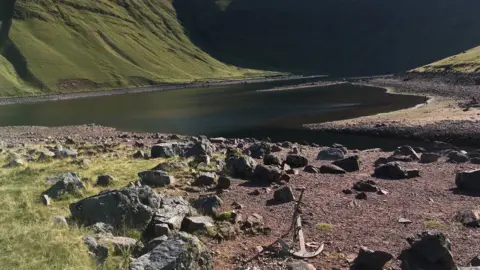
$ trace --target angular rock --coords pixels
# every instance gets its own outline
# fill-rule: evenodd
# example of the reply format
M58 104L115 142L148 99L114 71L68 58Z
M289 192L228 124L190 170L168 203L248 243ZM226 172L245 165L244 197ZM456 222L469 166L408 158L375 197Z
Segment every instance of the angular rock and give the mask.
M209 139L211 143L215 143L217 144L224 143L228 140L225 138L221 137L217 137L215 138L211 138Z
M172 158L178 156L183 156L183 151L182 147L178 144L174 143L160 143L162 144L157 144L152 146L151 151L151 155L150 153L151 158Z
M271 148L269 144L267 143L261 142L263 143L256 143L250 146L248 149L250 152L252 157L255 158L262 158L271 153Z
M406 146L401 146L397 148L394 152L394 155L399 155L408 156L412 158L414 160L420 160L420 156L411 146L405 145Z
M130 270L185 270L189 269L194 270L209 270L213 269L212 257L204 245L199 241L197 237L184 233L178 233L161 242L160 244L147 253L138 258L132 260L130 267Z
M287 186L283 186L276 190L275 190L274 194L274 198L275 202L280 203L287 203L295 200L292 189L291 188Z
M379 167L381 165L385 164L389 162L387 158L381 157L377 159L374 163L374 167Z
M454 218L456 222L459 222L468 227L480 227L480 211L478 210L463 210L456 213L455 218Z
M332 164L337 166L343 169L347 172L351 172L358 171L360 170L360 166L359 157L357 156L353 156L340 160L334 161Z
M191 206L189 202L182 197L178 196L168 196L162 198L161 207L156 210L155 214L153 219L152 230L154 230L155 224L167 224L171 230L178 230L181 226L181 222L183 221L184 217L190 214L195 213Z
M310 165L307 165L304 169L305 172L310 173L314 173L312 174L319 173L319 169L314 166Z
M216 151L216 147L207 139L203 137L199 138L201 139L195 141L193 145L188 148L187 148L185 153L186 157L193 157L206 156L204 155L210 156Z
M148 156L144 151L140 150L137 151L131 156L135 159L147 159L148 157Z
M303 156L296 154L291 154L287 156L285 163L289 165L292 168L299 168L307 166L309 162L307 158Z
M193 217L188 217L184 218L184 219L181 226L181 230L186 232L189 233L194 233L194 232L207 230L209 228L214 227L214 221L211 217L207 216L197 216Z
M367 194L364 192L360 192L356 194L355 198L359 200L367 200Z
M54 183L49 189L42 193L42 195L46 195L53 199L57 199L65 195L69 194L73 194L77 192L83 192L86 188L84 184L78 176L74 173L63 173L47 180Z
M464 190L473 191L480 191L480 170L470 170L472 171L467 171L458 173L457 172L455 181L457 188Z
M189 167L188 163L184 162L164 162L159 164L152 169L154 171L158 170L163 171L172 171L178 169L188 168Z
M433 153L423 153L420 158L420 163L433 163L438 161L441 156L439 154Z
M217 178L217 176L215 173L207 172L200 172L198 177L196 179L193 184L196 186L210 186L214 184Z
M217 187L219 189L223 189L225 190L230 188L232 180L229 177L225 176L220 176L218 180Z
M447 157L449 157L448 158L447 162L452 163L465 163L469 161L469 157L465 154L458 151L452 151L454 152L450 152Z
M65 217L63 216L58 216L54 217L53 221L54 225L61 227L65 227L69 228L68 223Z
M363 247L360 250L358 255L354 261L351 270L382 270L386 263L393 259L393 255L389 253L381 251L373 251Z
M340 160L345 158L345 153L339 148L327 148L320 151L317 156L317 160L328 160L333 161Z
M480 255L475 257L470 261L470 265L473 266L480 266Z
M424 232L407 239L411 247L403 252L399 257L402 262L402 269L418 269L435 270L433 269L442 270L455 270L456 268L451 252L451 246L450 242L442 233L434 232Z
M254 214L248 216L246 220L244 225L249 228L257 227L265 225L264 224L264 220L262 216L258 214L254 213Z
M83 199L75 203L70 204L69 208L73 218L79 223L86 226L92 225L98 222L106 223L116 228L143 228L149 223L155 212L160 207L162 199L148 186L134 188L126 188L119 190L106 191L94 196Z
M175 178L169 174L170 173L164 171L158 170L154 171L153 170L149 171L146 171L138 173L138 175L140 178L143 184L155 187L161 187L169 185L175 183Z
M215 195L216 196L204 196L199 198L193 202L193 207L199 211L200 212L209 215L213 215L216 213L216 209L220 208L223 203L223 202L219 197Z
M247 178L251 177L253 174L254 170L257 165L257 163L255 160L248 156L231 156L226 158L225 163L226 161L226 169L230 172L232 177Z
M354 184L353 189L357 190L355 191L366 192L377 192L379 189L375 182L371 180L361 180Z
M405 169L400 163L396 162L390 162L385 164L381 165L375 169L374 176L378 178L391 179L404 179L409 178L409 175L408 170Z
M267 154L266 156L265 154L263 161L264 165L275 165L279 166L281 165L281 161L279 157L272 154Z
M345 174L346 172L345 170L335 165L331 164L326 164L328 165L322 165L319 170L321 174Z
M110 175L99 175L97 178L96 186L101 186L105 187L113 184L115 181L114 177Z
M55 158L64 158L73 157L77 157L78 153L74 150L66 149L62 149L55 152Z
M48 195L44 194L42 194L40 199L41 199L42 204L46 205L44 206L49 206L51 203L50 197Z
M94 237L90 236L84 236L83 239L84 243L87 245L90 255L96 260L98 264L102 264L107 259L108 255L108 247L105 245L97 243L96 239Z
M114 230L113 226L110 225L105 223L99 222L87 227L87 229L92 230L94 233L99 234L112 234Z
M253 176L253 180L254 180L259 183L266 183L268 184L276 182L279 180L282 174L281 170L279 168L272 166L261 165L257 165L254 171Z

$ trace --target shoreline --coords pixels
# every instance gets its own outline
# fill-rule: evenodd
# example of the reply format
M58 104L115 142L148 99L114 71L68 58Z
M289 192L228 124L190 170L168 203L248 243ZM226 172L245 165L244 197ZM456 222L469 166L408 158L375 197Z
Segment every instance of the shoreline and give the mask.
M118 88L106 90L95 90L70 93L62 93L49 95L17 97L10 97L0 98L0 105L24 104L29 103L35 103L52 101L67 100L115 95L166 91L181 89L187 89L203 87L213 87L246 84L280 81L305 79L324 78L329 76L327 75L312 75L308 76L298 75L293 75L289 76L277 76L256 78L235 80L212 81L184 83L162 84L151 86L147 86L124 88Z

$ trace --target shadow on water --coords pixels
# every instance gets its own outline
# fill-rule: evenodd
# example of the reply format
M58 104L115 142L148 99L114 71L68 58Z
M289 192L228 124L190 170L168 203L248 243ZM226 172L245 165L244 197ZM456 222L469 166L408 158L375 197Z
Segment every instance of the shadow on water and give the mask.
M411 107L422 102L423 97L387 94L384 89L346 84L324 87L317 87L280 91L257 91L296 84L300 81L286 81L206 88L184 89L168 91L108 96L30 104L20 104L0 106L0 125L5 126L25 125L54 126L76 125L94 123L127 131L175 133L189 135L205 134L209 136L271 138L276 141L306 141L326 145L336 142L355 148L393 147L403 143L402 141L361 136L332 134L302 129L303 124L331 121L374 114Z

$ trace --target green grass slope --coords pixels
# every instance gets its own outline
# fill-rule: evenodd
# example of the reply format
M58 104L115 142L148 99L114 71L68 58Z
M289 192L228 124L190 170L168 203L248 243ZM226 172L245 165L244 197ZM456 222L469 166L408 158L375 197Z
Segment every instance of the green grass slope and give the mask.
M42 93L73 91L77 89L106 88L162 82L171 82L188 81L205 78L217 78L241 76L256 73L256 71L240 69L219 62L194 45L185 34L183 28L176 18L176 12L170 0L124 0L120 1L102 0L17 0L11 15L13 19L7 39L3 45L4 60L0 60L0 88L11 87L18 89L22 82L18 77L36 87L42 89ZM13 95L22 94L17 91L0 90L0 95ZM2 16L8 17L9 13Z
M480 46L461 53L441 60L412 70L414 72L422 72L433 73L446 72L469 73L480 73Z

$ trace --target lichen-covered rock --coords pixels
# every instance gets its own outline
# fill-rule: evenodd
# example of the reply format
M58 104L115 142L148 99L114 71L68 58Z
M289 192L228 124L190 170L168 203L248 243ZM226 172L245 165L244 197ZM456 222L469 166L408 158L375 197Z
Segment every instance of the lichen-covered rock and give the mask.
M69 194L73 194L77 192L82 192L86 189L85 185L81 180L76 173L63 173L48 179L48 182L54 183L49 189L42 193L42 195L47 195L49 198L56 199L60 198L65 195Z
M151 158L172 158L178 156L183 156L184 151L182 145L181 145L174 143L160 143L162 144L157 144L152 146L151 151L151 155L150 153Z
M213 269L212 256L203 244L199 240L197 237L184 233L179 233L169 237L167 240L163 241L147 253L133 260L130 267L131 270L203 270L209 270Z
M75 203L70 204L69 208L73 218L79 223L86 226L92 225L98 222L106 223L116 228L144 228L149 222L161 204L162 199L148 186L142 186L144 187L128 188L117 190L107 191L91 197L83 199Z
M225 159L227 169L230 173L232 177L247 178L251 177L253 174L254 170L257 165L257 162L252 158L248 156L239 156L231 155L228 157L227 155L226 161Z
M208 172L200 172L198 177L196 179L193 184L196 186L209 186L215 184L217 177L216 173Z

